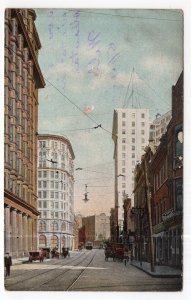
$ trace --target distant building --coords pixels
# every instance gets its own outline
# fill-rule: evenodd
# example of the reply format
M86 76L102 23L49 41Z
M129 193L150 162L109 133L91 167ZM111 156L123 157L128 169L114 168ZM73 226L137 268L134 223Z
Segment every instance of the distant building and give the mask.
M37 251L37 218L39 214L37 210L37 132L38 125L37 123L38 113L38 89L43 88L45 84L38 61L38 53L41 45L35 24L36 15L34 9L5 9L5 36L4 53L5 59L4 64L5 68L4 95L4 190L4 220L5 224L4 229L4 248L5 252L9 252L12 257L19 257L28 256L28 251Z
M123 210L123 201L127 194L131 199L133 207L134 201L133 195L134 183L134 170L137 162L141 160L141 156L144 152L145 147L148 143L149 139L149 109L115 109L113 119L113 136L114 146L115 174L115 202L116 216L118 216L118 226L119 226L117 235L119 236L121 229L122 231L124 215Z
M39 248L44 247L48 247L52 248L57 247L60 252L63 246L72 249L73 243L74 207L74 179L73 175L74 171L73 163L74 157L73 149L69 140L62 136L45 134L41 134L38 138L38 210L41 212L38 220L38 244Z
M172 114L171 110L169 111L163 115L157 114L156 117L150 125L150 140L153 140L155 146L158 146L160 142L160 139L164 133L165 133L167 129L167 125L168 125L172 116Z
M85 228L85 234L86 242L88 241L93 242L94 246L96 246L100 244L100 242L102 242L110 238L110 218L104 213L99 214L101 215L96 215L85 217L82 218L82 226L86 227Z

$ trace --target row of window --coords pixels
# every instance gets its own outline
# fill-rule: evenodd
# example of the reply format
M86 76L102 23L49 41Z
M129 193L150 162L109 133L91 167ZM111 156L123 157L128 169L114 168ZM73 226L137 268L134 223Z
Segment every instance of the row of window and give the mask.
M65 194L67 193L59 192L50 191L50 195L48 191L38 191L38 198L41 199L45 199L49 198L49 195L51 199L57 199L66 200L67 195ZM72 199L70 194L69 200L70 199Z
M122 138L122 142L123 144L127 142L128 142L126 138ZM145 143L145 138L141 138L141 143ZM134 143L135 143L135 138L132 138L131 142Z
M131 126L133 127L137 126L136 125L135 121L132 121ZM139 125L142 127L145 127L145 122L141 122ZM122 121L122 127L125 127L126 126L126 122L124 121ZM137 123L137 125L138 125L138 124Z
M43 170L45 171L38 171L38 178L48 178L50 177L52 179L58 179L60 178L62 180L66 180L67 178L67 177L66 173L61 172L57 171L47 171Z
M39 224L39 231L47 231L47 227L48 227L45 221L40 221ZM50 226L50 230L53 231L58 231L59 227L58 223L56 221L52 221L54 222L51 222ZM72 227L71 226L71 224L68 224L68 226L67 225L65 222L62 222L61 225L61 231L64 231L64 233L67 229L67 227Z
M124 111L122 114L122 118L125 118L126 117L126 113ZM141 118L145 118L145 113L141 113ZM134 113L132 113L131 116L133 118L135 118L136 114ZM129 114L128 113L128 115L129 115Z
M48 188L50 187L52 189L57 189L61 188L60 189L65 191L68 184L63 183L63 181L49 181L51 182L47 181L38 181L38 188Z
M50 201L46 201L38 200L38 208L42 208L46 209L50 208L51 209L56 209L67 210L68 208L68 204L67 202L63 203L63 202Z
M43 211L41 212L40 213L40 218L47 219L47 218L54 219L69 220L71 219L71 215L69 219L69 215L68 213L58 212L53 212Z
M61 150L64 151L66 150L66 145L62 143L55 141L45 140L47 141L39 141L39 147L41 148L52 147L50 148L55 150L58 149L58 145L60 145Z

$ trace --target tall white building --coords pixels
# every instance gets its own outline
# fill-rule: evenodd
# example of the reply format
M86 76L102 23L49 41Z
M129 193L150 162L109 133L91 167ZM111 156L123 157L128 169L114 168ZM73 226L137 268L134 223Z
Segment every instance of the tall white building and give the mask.
M141 160L141 156L144 152L145 146L148 145L149 135L149 109L135 109L137 108L127 109L128 108L122 109L114 109L113 124L113 136L114 146L115 174L115 204L116 212L118 215L118 222L119 228L123 226L123 205L124 195L128 195L132 200L132 207L134 203L133 195L134 183L134 169L137 162Z
M74 154L70 141L62 136L44 134L46 135L39 135L38 140L38 209L40 213L38 221L38 248L47 247L53 248L57 247L60 252L63 246L68 247L71 249L73 244L74 205L74 176L73 178L74 170L73 166Z
M158 114L157 113L156 117L150 125L150 138L154 141L154 145L157 146L159 145L161 136L166 132L168 123L169 123L172 116L172 114L171 110L162 115Z

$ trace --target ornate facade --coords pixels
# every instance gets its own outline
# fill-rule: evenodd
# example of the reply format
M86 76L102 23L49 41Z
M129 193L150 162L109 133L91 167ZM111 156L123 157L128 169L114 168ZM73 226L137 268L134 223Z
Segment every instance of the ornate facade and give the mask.
M5 252L9 252L14 257L28 256L29 251L36 250L37 246L37 219L38 215L37 206L37 137L38 103L38 89L43 88L45 84L38 62L38 52L41 46L37 31L34 23L36 16L35 11L31 9L5 9L5 52L4 50L5 59L4 63L5 67L4 122L4 203L5 209L4 226Z
M74 172L73 161L75 157L74 156L73 150L69 140L62 136L52 135L39 135L38 140L38 210L41 212L38 220L38 247L41 248L43 247L56 248L61 252L63 246L72 249L74 246L74 178L73 176Z

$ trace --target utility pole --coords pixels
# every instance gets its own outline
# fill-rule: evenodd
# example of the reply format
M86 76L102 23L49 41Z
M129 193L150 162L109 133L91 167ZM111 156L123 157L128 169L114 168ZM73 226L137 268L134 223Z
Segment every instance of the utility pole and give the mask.
M146 156L144 159L144 165L145 183L145 195L147 203L148 214L149 220L149 224L150 242L151 260L151 272L155 272L154 259L154 248L153 235L152 224L151 207L151 194L149 185L148 176L148 171L146 161Z

